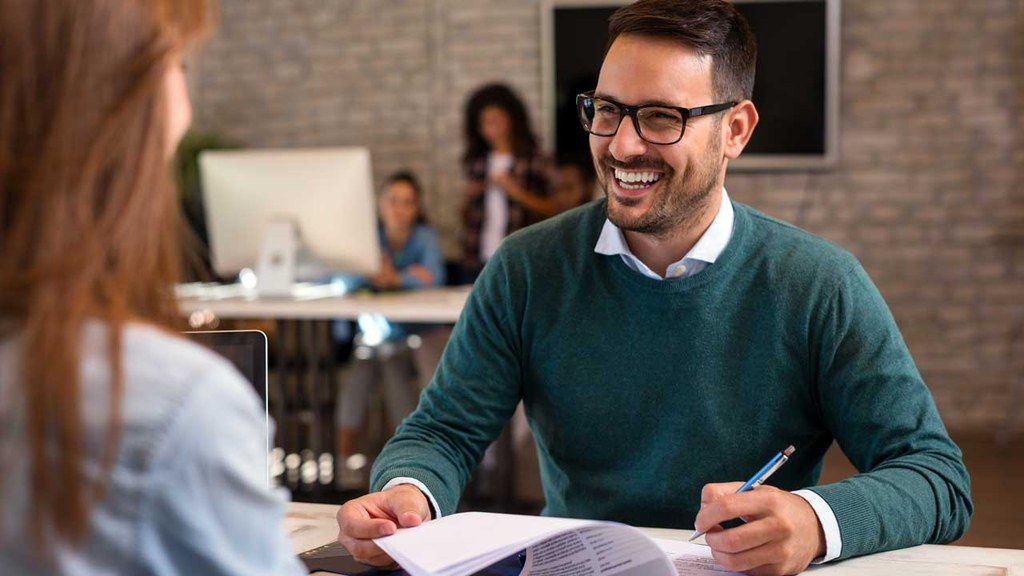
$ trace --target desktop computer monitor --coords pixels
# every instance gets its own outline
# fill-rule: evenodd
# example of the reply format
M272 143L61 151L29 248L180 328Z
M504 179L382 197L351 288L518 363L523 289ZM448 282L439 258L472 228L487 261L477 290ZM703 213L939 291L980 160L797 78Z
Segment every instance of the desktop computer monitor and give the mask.
M374 273L380 265L376 212L369 150L363 148L338 148L273 150L205 151L198 157L214 272L223 278L234 278L243 268L259 269L260 265L272 266L295 256L288 251L299 246L319 265L312 268L318 273L339 272L367 275ZM268 253L268 242L276 246L285 245L289 249ZM296 264L298 278L304 281L301 264ZM287 229L297 232L296 242L291 241ZM281 222L287 224L283 242L280 226Z

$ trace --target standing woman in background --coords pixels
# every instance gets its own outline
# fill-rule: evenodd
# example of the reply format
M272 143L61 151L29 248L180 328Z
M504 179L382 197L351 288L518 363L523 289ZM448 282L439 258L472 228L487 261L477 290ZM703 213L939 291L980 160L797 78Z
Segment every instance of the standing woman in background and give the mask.
M551 201L552 162L542 153L537 139L531 129L528 114L522 101L507 85L491 84L479 89L470 96L465 109L464 127L467 147L463 159L467 185L463 208L463 268L466 281L472 281L497 249L504 237L521 228L555 214L559 208Z
M172 292L179 265L180 217L168 164L191 116L181 53L206 27L208 10L203 0L0 0L0 332L0 570L5 574L305 574L281 528L286 502L267 487L264 411L252 388L227 362L175 335L170 329L177 314Z

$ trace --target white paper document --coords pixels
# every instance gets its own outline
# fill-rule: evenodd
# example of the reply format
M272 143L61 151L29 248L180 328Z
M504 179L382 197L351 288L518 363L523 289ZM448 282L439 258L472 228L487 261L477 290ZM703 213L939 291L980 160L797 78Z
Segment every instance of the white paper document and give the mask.
M467 576L525 549L526 555L522 576L693 576L730 574L716 565L707 547L685 542L650 538L634 527L618 523L545 517L470 512L445 517L414 528L402 529L391 536L374 541L412 576Z
M715 563L709 547L685 541L662 539L652 539L655 543L672 562L676 572L680 576L694 576L715 575L719 576L738 573L728 571Z

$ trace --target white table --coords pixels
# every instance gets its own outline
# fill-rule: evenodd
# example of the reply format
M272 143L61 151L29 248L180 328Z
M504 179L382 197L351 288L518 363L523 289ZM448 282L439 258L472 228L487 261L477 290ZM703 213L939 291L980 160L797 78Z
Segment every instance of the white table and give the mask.
M189 316L195 313L211 313L218 318L227 319L329 320L336 319L354 320L361 314L381 314L390 321L422 323L456 323L470 292L471 286L452 287L401 292L371 294L365 293L337 296L325 295L312 290L308 295L288 298L260 298L253 296L237 295L237 291L211 289L204 291L186 292L187 296L178 298L179 308L184 315Z
M902 550L891 551L812 568L806 573L833 576L895 575L905 576L1024 576L1024 551L973 547L924 545ZM289 506L287 528L296 553L302 552L331 542L336 539L338 531L335 516L338 506L294 503ZM642 528L644 532L653 537L681 540L688 539L693 532L686 530L675 530Z

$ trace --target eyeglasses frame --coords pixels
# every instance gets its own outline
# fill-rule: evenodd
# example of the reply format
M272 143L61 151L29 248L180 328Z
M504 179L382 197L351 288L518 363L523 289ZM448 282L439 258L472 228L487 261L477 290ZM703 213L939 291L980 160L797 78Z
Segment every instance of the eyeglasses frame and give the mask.
M620 109L619 120L614 131L610 134L597 134L588 128L583 111L583 99L594 99L595 91L588 91L577 95L576 100L578 116L584 130L590 134L601 137L612 137L616 135L624 118L628 116L631 120L638 136L646 142L656 145L674 145L680 141L685 133L687 123L690 119L723 111L734 107L740 103L735 101L690 108L653 104L634 106L625 105L607 97L597 97L614 105ZM644 136L639 124L638 113L645 108L658 108L674 110L680 113L682 117L682 125L679 137L671 142L653 142Z

